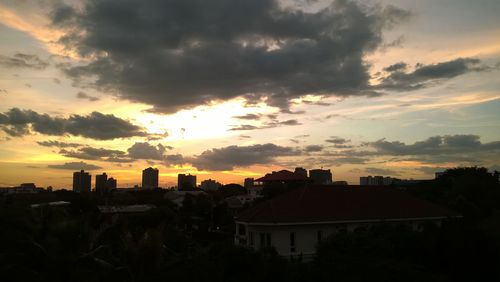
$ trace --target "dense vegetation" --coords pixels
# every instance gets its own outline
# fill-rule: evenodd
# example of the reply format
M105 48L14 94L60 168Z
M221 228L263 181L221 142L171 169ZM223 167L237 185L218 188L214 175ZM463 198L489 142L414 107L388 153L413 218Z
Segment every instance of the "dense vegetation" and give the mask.
M233 246L232 241L233 224L231 216L224 204L215 204L222 196L217 194L186 198L183 208L179 208L163 198L164 190L116 194L100 197L94 194L78 195L64 191L35 195L5 195L0 198L0 276L3 281L269 281L482 281L500 281L500 187L497 178L485 169L472 167L449 170L440 178L403 188L416 195L456 210L465 216L462 220L448 221L440 228L430 225L421 232L414 232L403 226L380 225L368 230L361 229L351 233L341 233L319 244L317 258L309 262L290 261L280 257L271 249L257 252ZM144 213L125 215L100 214L96 206L104 203L119 204L154 204L157 208ZM47 207L31 209L29 203L64 200L72 203L66 207Z

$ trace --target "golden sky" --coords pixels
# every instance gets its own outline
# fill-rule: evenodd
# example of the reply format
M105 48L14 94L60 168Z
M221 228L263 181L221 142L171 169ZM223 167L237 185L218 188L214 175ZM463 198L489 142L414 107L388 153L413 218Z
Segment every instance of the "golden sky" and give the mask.
M331 169L335 179L357 184L361 175L382 175L403 178L431 178L434 172L456 166L480 165L498 170L500 155L500 42L499 1L472 1L392 1L290 1L259 0L228 6L226 1L219 0L209 3L185 0L182 11L162 1L130 1L126 6L118 0L84 1L0 1L0 187L33 181L39 186L70 187L72 171L88 169L93 175L104 172L118 179L118 187L130 187L141 182L141 170L151 165L160 169L160 186L175 186L178 172L198 175L198 182L210 178L225 183L242 183L245 177L259 177L270 171L298 167Z

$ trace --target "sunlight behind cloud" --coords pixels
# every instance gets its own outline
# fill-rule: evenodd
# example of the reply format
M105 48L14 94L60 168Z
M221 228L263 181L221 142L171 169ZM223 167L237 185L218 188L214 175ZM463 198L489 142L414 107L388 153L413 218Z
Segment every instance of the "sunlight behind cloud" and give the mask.
M232 118L234 117L256 112L257 109L260 112L271 112L270 108L263 105L257 105L253 107L245 107L243 99L235 99L224 103L205 106L200 106L190 110L184 110L167 116L150 113L143 113L136 117L136 120L147 129L148 133L161 134L168 131L168 139L172 141L204 139L220 138L235 135L235 133L228 131L231 127L239 125L239 121Z

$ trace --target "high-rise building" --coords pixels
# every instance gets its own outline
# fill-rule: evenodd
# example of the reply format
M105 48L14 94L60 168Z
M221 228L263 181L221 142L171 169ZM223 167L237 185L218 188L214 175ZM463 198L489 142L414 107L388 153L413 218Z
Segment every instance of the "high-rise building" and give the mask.
M148 168L143 170L142 175L142 188L147 189L154 189L159 187L158 183L159 183L158 177L159 175L159 170L155 168L150 167Z
M313 183L314 184L318 184L322 185L331 184L333 180L332 174L330 170L331 169L326 170L320 169L312 169L314 170L309 170L309 176Z
M107 175L108 174L104 173L103 174L95 176L95 190L96 192L101 194L106 192L107 188Z
M308 177L307 172L307 170L301 167L296 167L294 173L298 174L305 177Z
M79 171L81 172L74 172L73 175L73 191L78 193L83 192L90 192L91 190L91 176L88 172L84 172L84 170Z
M178 174L178 190L194 190L196 187L196 177L197 176L188 174L189 175L182 174Z

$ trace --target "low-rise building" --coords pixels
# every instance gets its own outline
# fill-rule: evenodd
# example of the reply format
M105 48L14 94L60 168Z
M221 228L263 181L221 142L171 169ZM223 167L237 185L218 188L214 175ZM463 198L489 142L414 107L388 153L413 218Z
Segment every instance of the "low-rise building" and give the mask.
M426 223L430 222L439 225L443 219L460 216L456 213L403 192L385 187L371 187L349 186L338 187L326 186L311 186L296 189L280 195L242 211L236 219L236 225L235 244L246 246L257 250L261 248L274 247L279 254L286 257L300 256L305 257L315 255L317 243L340 231L352 231L360 227L369 227L374 224L387 223L401 223L410 225L413 229L419 229Z
M204 190L205 191L217 191L222 185L218 182L214 180L210 179L206 179L208 180L203 180L200 184L200 189Z

